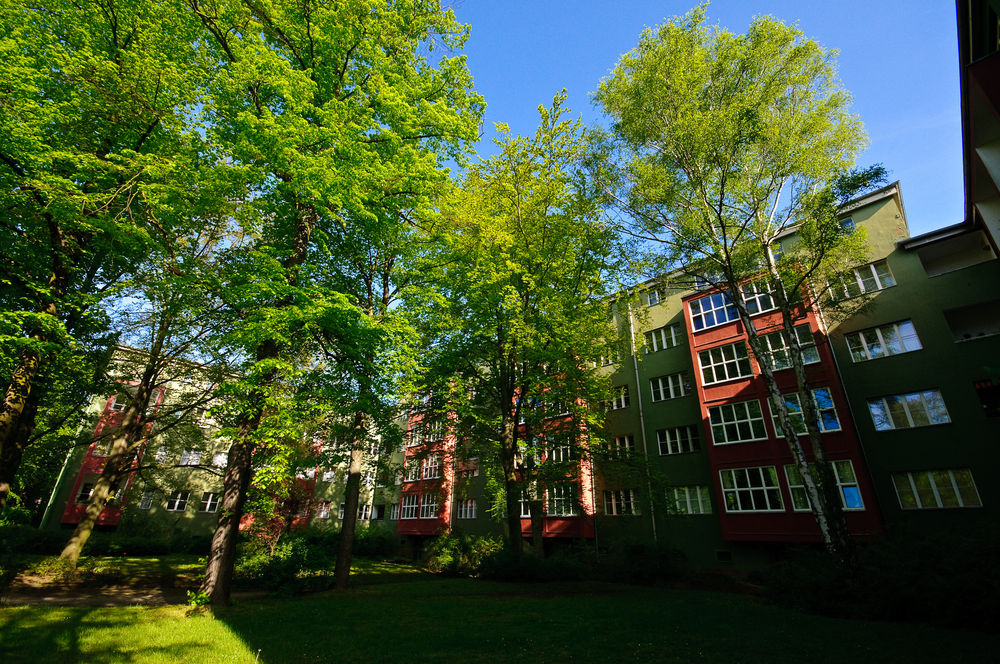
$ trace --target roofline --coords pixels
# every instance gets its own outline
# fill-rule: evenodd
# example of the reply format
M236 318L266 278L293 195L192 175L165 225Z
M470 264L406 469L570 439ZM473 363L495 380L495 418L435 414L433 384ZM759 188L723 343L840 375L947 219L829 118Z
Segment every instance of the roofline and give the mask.
M896 243L897 247L908 250L917 248L943 240L970 232L976 229L974 225L968 221L963 221L952 225L930 231L920 235L903 239Z

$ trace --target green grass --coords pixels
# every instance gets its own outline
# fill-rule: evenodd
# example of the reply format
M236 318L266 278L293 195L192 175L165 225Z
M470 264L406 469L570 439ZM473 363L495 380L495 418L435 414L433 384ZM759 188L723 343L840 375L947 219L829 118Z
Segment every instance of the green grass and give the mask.
M414 573L400 582L402 571L371 565L369 577L387 575L398 580L361 586L342 594L326 593L293 599L248 602L208 615L185 617L184 607L96 609L21 607L0 610L0 662L186 662L254 662L259 651L259 662L463 662L655 662L906 662L985 662L998 656L1000 639L992 635L911 625L826 619L765 605L752 597L697 591L630 587L596 583L512 584L431 577Z

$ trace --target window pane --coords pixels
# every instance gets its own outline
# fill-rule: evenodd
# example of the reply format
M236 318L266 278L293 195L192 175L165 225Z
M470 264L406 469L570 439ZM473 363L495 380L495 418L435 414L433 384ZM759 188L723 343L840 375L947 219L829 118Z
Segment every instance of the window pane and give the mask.
M907 474L892 475L892 479L898 495L902 509L917 509L918 505L910 484L910 480Z
M863 508L863 504L858 486L846 486L841 488L844 501L844 507L848 509L858 509Z
M953 471L955 483L958 487L964 506L969 507L978 507L982 504L972 478L971 472L967 469Z
M918 350L922 348L914 327L911 321L904 321L898 325L898 329L901 336L901 341L905 351L911 351Z
M920 502L923 507L934 507L938 505L931 483L931 478L929 474L925 473L913 474L913 479Z

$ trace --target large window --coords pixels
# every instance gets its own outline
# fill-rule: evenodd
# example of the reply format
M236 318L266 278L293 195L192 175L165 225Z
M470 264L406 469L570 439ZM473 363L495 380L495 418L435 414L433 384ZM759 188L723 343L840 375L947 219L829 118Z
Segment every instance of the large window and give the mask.
M686 453L695 451L699 449L699 440L696 426L683 426L659 430L656 432L660 455L679 454Z
M181 454L179 465L182 466L196 466L200 464L202 452L197 450L183 450Z
M443 466L442 462L442 458L440 454L431 454L424 459L422 465L422 475L423 479L432 479L439 478L441 475Z
M522 518L530 518L530 501L526 493L522 492L519 502L520 516Z
M699 352L698 356L704 385L706 385L752 376L752 372L745 342L740 341Z
M393 503L390 508L390 514L389 518L392 520L399 520L400 516L400 503Z
M681 324L674 323L645 333L645 352L650 353L677 346L682 342L684 333Z
M869 400L868 404L876 430L880 431L910 428L950 422L950 418L941 394L938 390L926 390L919 392L889 396Z
M864 507L857 479L850 460L829 461L838 488L842 510L863 510ZM797 467L793 465L786 465L785 470L793 505L794 511L810 511L810 504L804 481Z
M605 514L610 516L631 515L638 514L635 498L636 498L634 490L630 489L622 489L618 490L604 490L604 510Z
M146 510L151 509L152 505L155 495L155 490L150 490L146 489L148 490L144 490L141 496L139 505L139 509Z
M568 444L564 444L560 445L552 445L548 451L546 461L554 463L559 463L569 461L572 459L572 446Z
M668 502L671 498L677 514L684 515L710 514L712 510L708 486L685 486L668 489Z
M727 293L713 293L713 294L694 300L690 304L693 329L697 331L738 320L739 316L736 307ZM753 315L771 310L775 308L772 297L762 284L756 283L745 284L741 287L748 314Z
M720 470L720 478L722 483L726 512L756 512L783 511L783 506L778 485L776 469L772 466Z
M575 505L575 496L574 485L571 483L566 483L553 486L547 490L547 514L550 516L573 516L576 514Z
M713 443L717 445L761 440L767 437L761 406L758 400L748 401L709 407L709 415L713 438Z
M650 380L651 392L651 398L653 402L656 402L685 396L690 390L689 380L685 371L679 373L657 377Z
M425 519L430 519L437 518L438 507L437 503L438 497L436 493L426 493L421 496L420 505L420 518Z
M403 496L402 500L401 519L416 519L418 514L419 496L416 494L408 494Z
M213 492L203 492L200 509L199 511L209 513L213 513L217 511L220 500L220 494Z
M821 432L826 433L840 430L841 428L832 397L831 388L817 388L812 391L813 402L818 412L818 422ZM797 434L805 434L807 430L803 409L798 393L783 395L784 401ZM771 414L777 435L781 436L781 429L777 412Z
M609 456L616 458L627 458L633 455L635 451L635 444L633 435L615 436L611 441L609 447Z
M885 260L881 260L854 269L842 275L838 282L831 286L834 295L839 298L849 298L891 287L896 283L889 270Z
M456 516L460 519L472 519L476 518L476 499L466 499L464 500L458 500L456 503L457 508L456 512L457 512Z
M422 466L418 459L412 457L408 457L405 462L405 481L409 482L420 480Z
M792 364L788 346L785 342L783 334L779 331L762 336L761 340L771 361L772 370L776 371L791 368ZM794 326L796 342L801 352L804 364L818 363L820 359L815 340L807 324Z
M906 320L847 334L845 338L853 361L858 362L920 350L922 346L916 332L912 321Z
M901 507L905 510L971 507L981 507L982 503L970 470L966 469L937 470L899 473L891 475Z
M185 511L190 494L191 493L187 491L178 490L171 493L167 500L166 507L166 511L175 511L180 512Z
M330 501L319 501L317 507L316 518L327 519L331 519L331 513L332 505Z
M610 406L611 410L616 410L623 409L629 406L630 403L628 385L615 387L616 396L611 401Z

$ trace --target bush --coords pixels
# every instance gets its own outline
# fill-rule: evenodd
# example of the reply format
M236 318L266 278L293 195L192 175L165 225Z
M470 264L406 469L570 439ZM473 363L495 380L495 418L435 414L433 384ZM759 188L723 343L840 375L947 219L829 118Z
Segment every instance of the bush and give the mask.
M655 585L675 582L685 574L683 554L674 549L650 548L643 545L632 545L619 550L613 550L603 554L595 566L596 575L603 580L612 582L639 585Z
M555 554L544 559L525 552L518 561L508 550L503 549L485 559L480 568L480 576L483 578L504 581L531 582L548 582L581 580L588 577L589 569L587 564L572 552Z
M772 599L782 604L826 615L853 618L935 623L939 625L993 631L1000 629L1000 571L992 562L1000 558L1000 538L995 534L922 534L899 535L858 546L858 569L852 572L837 564L824 552L804 549L794 550L781 562L761 575L760 581Z
M499 539L466 534L458 536L450 535L441 535L430 543L424 558L425 567L432 572L458 576L477 575L486 561L501 552L504 543Z

